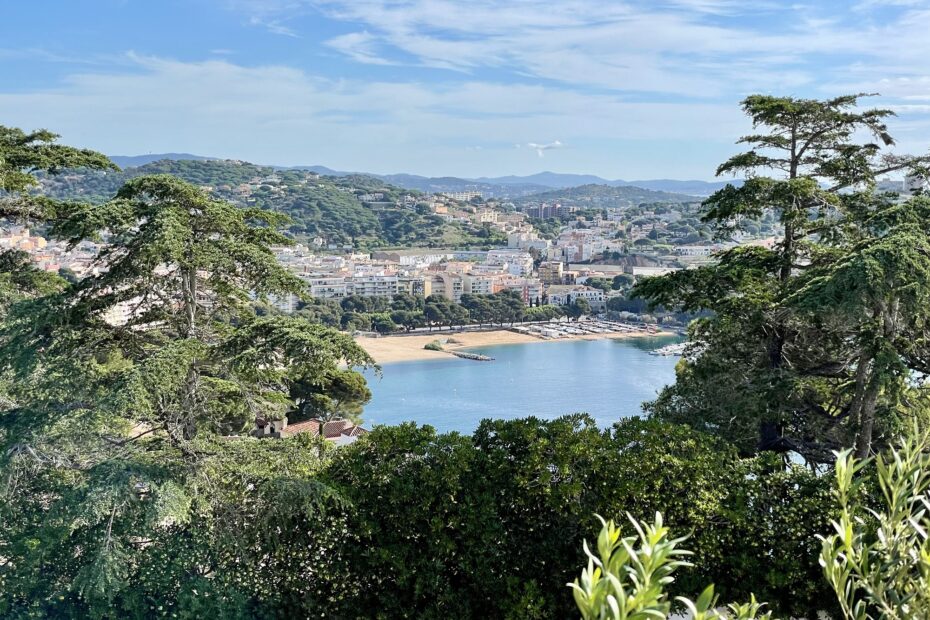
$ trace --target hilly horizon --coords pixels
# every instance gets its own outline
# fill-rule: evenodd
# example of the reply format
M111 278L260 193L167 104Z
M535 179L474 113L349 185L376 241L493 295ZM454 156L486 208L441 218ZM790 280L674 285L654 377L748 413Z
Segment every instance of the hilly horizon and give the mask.
M428 192L482 191L487 197L523 197L552 190L565 189L587 185L604 185L614 187L630 187L702 197L707 196L730 183L741 184L742 180L717 181L662 179L642 179L638 180L606 179L597 175L544 171L530 175L505 175L498 177L480 177L474 178L450 176L432 177L408 173L379 174L370 172L338 170L321 165L297 165L291 166L269 165L273 168L307 171L329 176L365 175L374 177L404 188ZM186 160L221 160L230 158L211 157L185 153L158 153L152 154L129 156L124 155L110 156L111 160L122 168L140 166L164 159L177 161Z

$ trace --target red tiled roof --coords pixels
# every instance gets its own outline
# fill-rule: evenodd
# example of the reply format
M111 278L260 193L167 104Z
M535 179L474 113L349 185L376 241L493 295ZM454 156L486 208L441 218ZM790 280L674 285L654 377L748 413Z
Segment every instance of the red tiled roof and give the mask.
M327 422L323 425L322 430L323 436L328 439L333 439L343 434L348 429L352 427L351 421L346 420L332 420L334 421Z
M320 423L316 420L308 420L306 421L290 424L284 429L283 434L286 435L294 435L299 433L308 432L313 436L318 436L320 429Z
M324 438L330 440L335 440L343 436L348 437L357 437L369 431L348 421L340 418L340 420L334 420L322 424L322 433ZM308 420L288 425L281 434L284 436L292 436L301 433L308 432L313 436L320 436L321 426L320 420Z

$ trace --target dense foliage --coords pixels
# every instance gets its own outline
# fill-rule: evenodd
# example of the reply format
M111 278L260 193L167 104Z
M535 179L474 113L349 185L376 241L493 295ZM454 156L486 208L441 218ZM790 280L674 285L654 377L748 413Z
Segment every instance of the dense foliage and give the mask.
M179 549L162 558L169 563L196 556L204 530L193 530L188 541L173 528L194 519L192 508L209 497L211 458L228 447L216 438L249 430L257 417L276 418L300 409L305 388L354 371L338 368L371 365L371 359L348 337L324 326L293 317L258 317L251 310L251 297L301 292L303 283L278 264L269 246L289 243L276 229L285 217L265 210L232 206L171 175L135 176L102 205L23 197L21 203L40 205L27 215L45 221L50 235L74 245L89 239L104 241L96 272L73 283L34 272L19 254L6 253L2 262L4 302L0 349L3 397L0 412L0 519L0 580L4 597L0 610L5 617L27 615L99 616L109 614L110 603L123 592L128 613L145 616L143 576L132 572L132 565L164 550L155 542L163 538L191 546L189 557ZM56 158L21 165L57 170ZM10 189L28 189L28 182Z
M693 533L694 567L680 572L671 594L690 594L713 582L725 599L746 600L753 593L779 611L799 614L830 604L828 585L819 577L817 534L828 531L832 500L828 483L799 468L776 472L769 462L741 460L732 448L687 429L631 419L603 432L585 415L545 422L540 420L484 421L472 437L436 434L430 427L381 427L355 444L318 458L313 442L301 436L274 442L246 438L209 443L209 455L175 486L136 486L136 478L127 472L130 496L115 514L108 504L82 519L44 504L49 493L65 493L72 502L92 491L78 471L51 469L42 476L20 475L10 490L27 501L5 503L1 556L23 558L2 573L3 613L12 617L63 610L106 617L196 617L196 613L221 613L229 617L456 617L569 618L573 602L564 587L582 561L582 541L596 533L590 514L649 516L661 511L669 528ZM95 554L68 556L79 536L95 546L118 543L119 554L101 565Z

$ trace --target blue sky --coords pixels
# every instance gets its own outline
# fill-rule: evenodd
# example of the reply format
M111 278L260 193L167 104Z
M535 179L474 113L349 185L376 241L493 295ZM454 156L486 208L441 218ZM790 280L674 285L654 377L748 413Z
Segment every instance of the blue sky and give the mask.
M711 178L716 164L735 151L734 140L748 128L737 106L741 98L754 92L824 98L850 92L881 92L872 102L899 112L892 125L901 152L927 152L930 135L930 0L830 0L805 3L739 0L467 0L9 0L0 5L0 124L58 131L66 142L120 155L178 151L284 165L317 164L348 170L466 176L528 174L544 170L598 174L610 178ZM529 144L558 145L540 152Z

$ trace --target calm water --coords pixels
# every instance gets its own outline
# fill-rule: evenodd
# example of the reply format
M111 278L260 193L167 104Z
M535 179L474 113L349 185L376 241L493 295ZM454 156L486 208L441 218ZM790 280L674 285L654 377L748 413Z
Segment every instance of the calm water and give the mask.
M544 419L575 412L588 412L604 427L620 418L640 414L642 401L653 399L660 388L674 380L674 366L679 358L648 355L647 351L674 342L676 338L634 338L623 340L583 340L477 347L468 350L494 357L494 362L479 362L457 358L384 364L381 380L371 373L367 376L373 397L364 414L366 425L395 424L407 421L433 425L439 432L456 431L471 433L483 418L517 418L533 415Z

